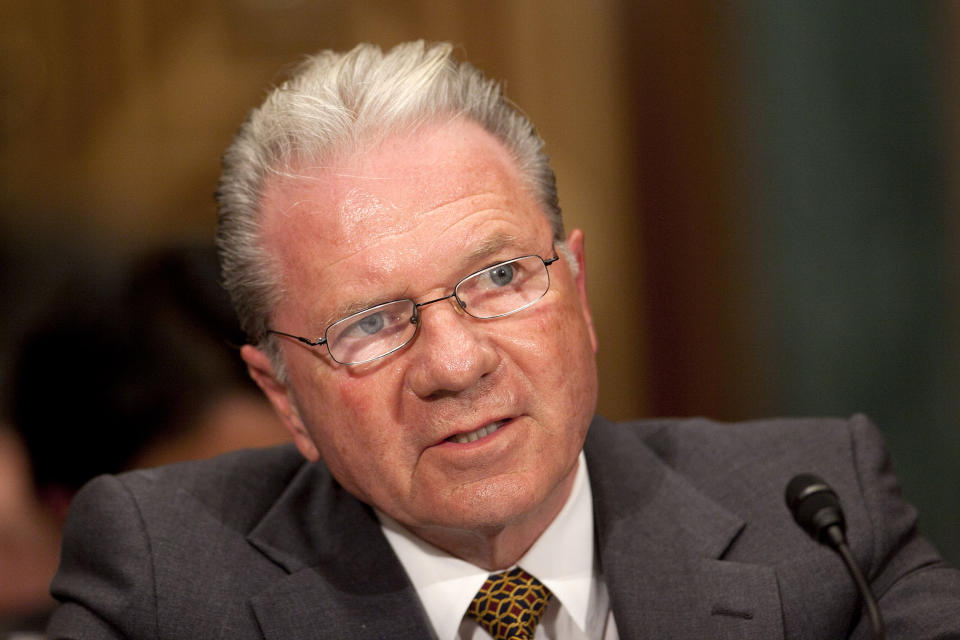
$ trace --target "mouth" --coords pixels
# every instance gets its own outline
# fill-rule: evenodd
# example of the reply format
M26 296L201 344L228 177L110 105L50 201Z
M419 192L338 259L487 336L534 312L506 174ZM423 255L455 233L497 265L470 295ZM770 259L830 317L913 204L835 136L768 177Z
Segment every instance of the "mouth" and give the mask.
M508 420L499 420L483 426L473 431L452 435L444 441L461 444L466 444L493 434L505 424Z

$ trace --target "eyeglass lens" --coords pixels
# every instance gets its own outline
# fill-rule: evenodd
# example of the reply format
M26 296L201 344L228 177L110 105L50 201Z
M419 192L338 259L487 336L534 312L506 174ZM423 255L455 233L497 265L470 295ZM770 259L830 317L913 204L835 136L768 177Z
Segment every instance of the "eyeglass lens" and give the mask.
M549 285L548 271L538 256L529 256L496 265L467 277L457 285L455 292L468 314L478 318L491 318L515 312L536 301L546 293Z
M399 300L379 305L343 319L330 326L326 333L328 347L331 355L336 361L345 364L361 363L378 358L406 344L416 332L418 326L412 321L416 307L411 300Z

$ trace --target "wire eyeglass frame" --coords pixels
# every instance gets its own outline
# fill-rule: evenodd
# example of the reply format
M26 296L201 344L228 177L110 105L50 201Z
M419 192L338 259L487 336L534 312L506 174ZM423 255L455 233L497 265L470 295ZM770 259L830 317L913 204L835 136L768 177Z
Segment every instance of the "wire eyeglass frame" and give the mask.
M268 328L265 334L273 334L293 339L311 347L326 346L328 354L337 363L348 366L363 364L384 358L410 344L419 332L420 308L445 300L454 299L461 310L472 317L479 319L495 319L511 315L530 307L545 296L550 286L550 280L548 267L560 259L554 246L552 257L547 259L535 254L524 255L494 264L465 276L455 286L451 294L419 303L409 298L396 299L375 305L341 318L327 327L322 337L314 339ZM486 315L477 313L468 309L469 303L461 297L461 287L466 283L476 282L486 274L492 276L498 270L535 257L542 266L545 282L542 291L516 307L503 312ZM342 327L348 330L366 319L373 317L372 313L399 303L409 303L409 323L415 325L414 331L397 345L378 355L357 360L339 360L330 345L331 330ZM529 277L540 277L539 271Z

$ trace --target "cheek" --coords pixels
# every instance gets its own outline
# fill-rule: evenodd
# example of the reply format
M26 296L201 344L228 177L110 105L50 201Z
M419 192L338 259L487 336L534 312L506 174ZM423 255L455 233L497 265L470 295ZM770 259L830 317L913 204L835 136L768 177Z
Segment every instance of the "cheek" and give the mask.
M368 414L375 409L374 403L375 395L371 393L369 387L365 386L363 379L355 379L348 375L332 382L331 402L329 406L334 407L345 416L354 416Z
M387 421L395 422L401 418L401 408L403 397L403 380L402 353L399 357L388 358L368 368L353 367L339 373L344 375L333 375L328 382L332 397L328 406L333 407L345 417L355 423L378 422L382 424Z
M365 501L371 501L371 479L378 478L383 479L389 475L386 465L397 459L395 441L391 439L396 431L384 412L386 399L375 391L375 385L366 386L362 380L350 379L348 375L344 380L328 381L323 393L316 393L312 406L310 430L320 455L334 476L348 491Z
M582 358L592 359L592 350L590 346L589 333L579 305L568 303L544 307L543 313L536 315L536 326L531 332L531 341L538 343L540 349L551 357L557 357L561 360L556 363L556 367L562 369L572 365L579 365Z
M341 377L329 386L330 391L316 408L315 417L326 426L326 434L337 455L352 460L357 458L374 463L396 454L394 450L399 436L395 397L389 386L376 379L348 375Z
M557 408L568 415L590 418L595 410L597 391L597 375L595 357L588 328L578 305L571 305L557 308L553 318L539 317L537 329L543 340L537 347L541 361L539 365L544 373L540 376L546 380L546 387L554 392L552 396L557 399Z

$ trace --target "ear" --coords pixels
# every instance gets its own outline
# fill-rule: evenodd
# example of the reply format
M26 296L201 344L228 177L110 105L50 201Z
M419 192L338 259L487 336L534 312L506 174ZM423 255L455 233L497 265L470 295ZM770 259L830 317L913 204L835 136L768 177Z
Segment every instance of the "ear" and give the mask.
M589 334L594 354L597 350L597 340L588 301L586 286L585 236L581 229L574 229L568 235L566 243L577 264L577 269L574 279L580 300L581 308Z
M266 395L303 456L311 461L319 460L319 453L313 440L299 415L291 388L277 377L270 359L262 350L250 345L244 345L241 349L241 356L246 364L251 377Z

